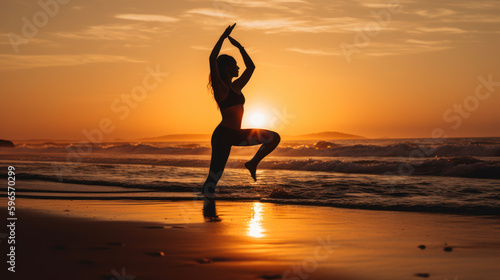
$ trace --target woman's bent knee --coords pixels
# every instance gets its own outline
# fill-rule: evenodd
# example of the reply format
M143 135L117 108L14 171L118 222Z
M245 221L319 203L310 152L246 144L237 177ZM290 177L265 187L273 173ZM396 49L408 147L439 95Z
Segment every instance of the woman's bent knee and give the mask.
M264 145L277 145L280 141L281 139L279 134L273 131L264 131L266 132L262 134L263 138L262 136L260 140Z
M273 137L272 141L273 139L272 143L275 143L273 144L278 145L280 143L281 139L280 135L278 133L274 132L273 133Z
M267 138L263 139L262 143L265 145L269 145L276 146L280 143L281 139L280 135L277 133L273 131L268 131L268 135L269 135Z

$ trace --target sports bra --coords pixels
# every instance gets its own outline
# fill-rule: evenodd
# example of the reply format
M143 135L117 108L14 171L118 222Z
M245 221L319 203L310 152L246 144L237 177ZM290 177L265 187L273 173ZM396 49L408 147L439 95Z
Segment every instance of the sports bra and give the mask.
M227 96L223 101L219 102L218 103L220 109L225 109L232 106L237 105L243 105L245 102L245 97L241 94L236 93L233 89L230 88Z

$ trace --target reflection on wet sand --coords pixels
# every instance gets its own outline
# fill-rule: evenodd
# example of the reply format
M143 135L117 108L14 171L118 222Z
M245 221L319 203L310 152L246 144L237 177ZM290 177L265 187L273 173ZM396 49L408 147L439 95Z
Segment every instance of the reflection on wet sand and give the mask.
M206 198L204 199L203 208L203 215L205 219L205 221L210 222L216 222L221 221L216 212L216 203L214 199L210 199Z
M258 202L254 202L253 205L251 217L250 221L248 223L248 228L247 235L256 238L260 238L264 236L263 231L264 233L264 230L261 223L262 219L263 209L262 203Z

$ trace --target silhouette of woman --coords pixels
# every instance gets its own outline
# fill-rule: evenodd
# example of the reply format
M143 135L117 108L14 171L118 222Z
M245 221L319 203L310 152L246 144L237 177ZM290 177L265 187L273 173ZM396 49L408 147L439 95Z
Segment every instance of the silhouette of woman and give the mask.
M210 78L209 83L212 88L214 96L223 119L213 132L211 140L212 151L210 167L209 173L203 187L203 194L207 197L213 197L215 193L215 187L221 176L229 156L230 152L232 146L247 146L263 144L252 159L245 163L245 167L250 171L250 174L256 182L256 169L260 161L277 147L280 141L280 135L273 131L262 129L241 129L241 125L244 109L243 105L245 100L241 90L246 85L253 73L255 68L254 64L245 50L236 40L229 36L237 23L227 28L215 45L210 55ZM223 43L226 38L239 50L243 58L246 68L240 77L234 81L232 79L238 77L239 71L236 61L233 57L223 54L218 56Z

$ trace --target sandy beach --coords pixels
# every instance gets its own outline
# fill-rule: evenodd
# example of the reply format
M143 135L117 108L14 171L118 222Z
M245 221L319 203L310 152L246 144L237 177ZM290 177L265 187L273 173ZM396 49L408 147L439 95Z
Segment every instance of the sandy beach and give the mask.
M204 218L202 201L128 201L28 199L20 197L17 201L16 252L16 273L8 273L9 279L254 279L496 279L500 273L500 249L498 217L488 217L343 209L327 207L283 205L255 202L218 201L216 205L217 218ZM5 259L6 242L2 242L2 254ZM6 198L1 198L2 205L6 205Z

